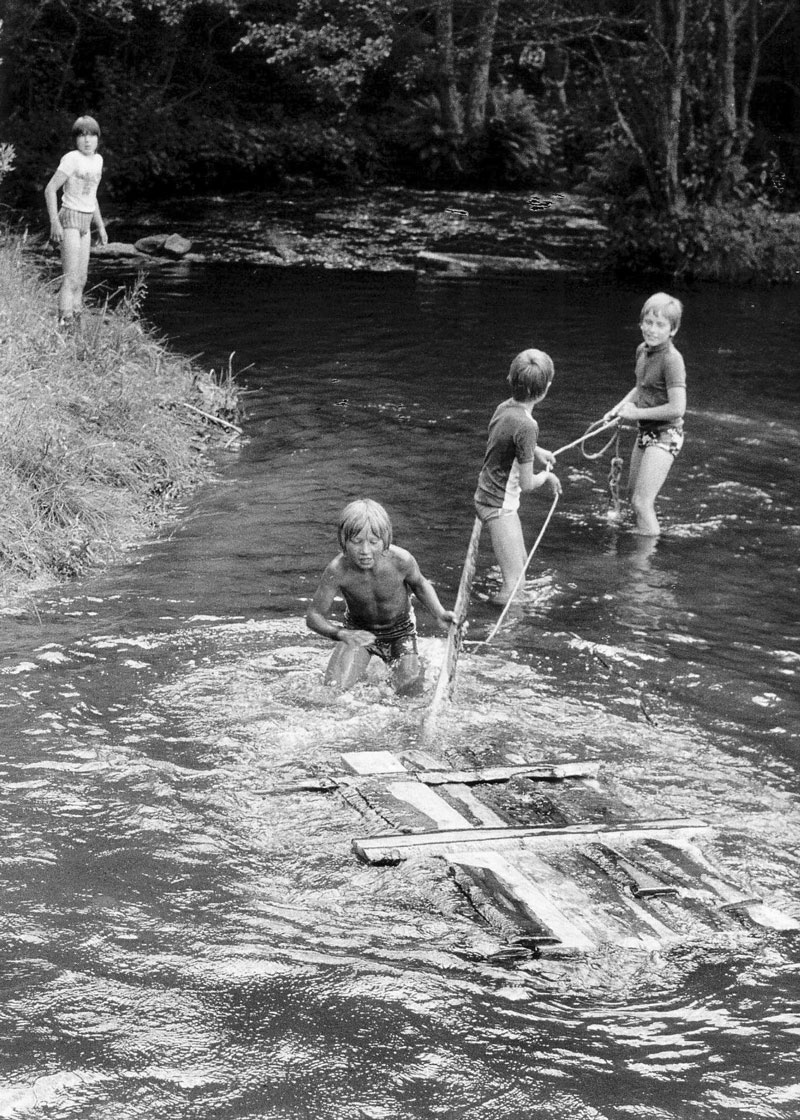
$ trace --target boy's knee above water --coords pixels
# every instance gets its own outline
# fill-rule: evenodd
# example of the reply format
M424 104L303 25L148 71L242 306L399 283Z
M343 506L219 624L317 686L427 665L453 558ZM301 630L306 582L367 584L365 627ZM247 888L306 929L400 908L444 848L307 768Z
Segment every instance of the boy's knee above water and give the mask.
M392 677L393 685L398 695L408 696L421 694L424 688L425 669L417 654L407 654L397 663L393 670Z

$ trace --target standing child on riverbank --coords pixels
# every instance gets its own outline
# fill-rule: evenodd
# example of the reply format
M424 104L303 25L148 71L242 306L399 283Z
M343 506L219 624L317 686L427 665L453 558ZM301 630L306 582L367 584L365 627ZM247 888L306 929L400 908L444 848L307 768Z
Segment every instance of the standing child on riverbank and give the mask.
M97 228L101 244L106 245L108 240L96 195L103 168L103 160L97 151L101 131L95 119L89 116L81 116L73 124L72 133L76 148L64 155L44 191L50 222L50 239L61 247L62 277L58 306L59 325L70 326L81 314L84 289L88 274L92 220ZM61 209L58 208L57 193L63 187Z
M447 624L454 621L454 613L443 608L433 586L422 574L414 557L407 551L392 544L392 525L387 511L376 502L366 499L352 502L342 512L338 527L338 539L341 551L328 565L306 615L307 626L337 643L326 670L325 681L344 689L352 686L365 676L371 656L375 655L392 667L394 686L399 694L417 693L423 688L424 671L417 653L416 626L411 600L412 591L438 622ZM344 598L346 608L343 626L327 618L337 596Z
M683 308L679 300L664 292L659 292L648 298L641 311L640 323L643 339L636 351L635 371L636 385L604 416L605 421L617 416L623 419L638 421L638 434L632 454L629 478L630 499L636 518L635 533L656 538L661 532L655 512L654 503L684 442L683 419L686 407L686 376L684 360L672 341L680 326Z
M518 354L512 361L507 379L513 396L498 406L489 424L488 444L474 499L477 514L483 524L489 527L493 549L502 573L502 588L491 600L498 605L505 604L514 592L527 560L523 532L518 512L521 494L547 487L554 496L561 493L561 483L551 469L555 462L554 454L538 447L538 425L532 415L533 408L544 399L553 380L554 368L551 358L541 350L529 349ZM533 468L536 458L547 470L535 473Z

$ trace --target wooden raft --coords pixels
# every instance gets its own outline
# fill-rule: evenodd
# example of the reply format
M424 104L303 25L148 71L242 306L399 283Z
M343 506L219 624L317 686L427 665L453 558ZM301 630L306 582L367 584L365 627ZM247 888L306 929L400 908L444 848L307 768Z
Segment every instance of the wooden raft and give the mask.
M522 763L461 770L443 768L440 762L417 750L399 756L385 750L341 755L349 776L344 778L394 830L354 839L351 847L359 859L369 864L395 864L418 855L443 858L455 882L477 912L509 945L541 954L589 952L607 944L650 949L740 929L744 920L779 929L799 929L798 922L725 880L706 859L694 839L712 831L701 819L668 817L632 819L606 795L597 780L598 763ZM519 822L505 804L494 808L486 792L505 783L534 788L534 783L546 783L547 796L532 794L538 812L552 815L545 823Z

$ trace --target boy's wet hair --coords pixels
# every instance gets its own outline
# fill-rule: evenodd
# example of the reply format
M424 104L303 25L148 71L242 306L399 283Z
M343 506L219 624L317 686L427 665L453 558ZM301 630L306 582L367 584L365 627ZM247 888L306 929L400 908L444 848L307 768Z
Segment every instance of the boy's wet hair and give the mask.
M662 314L670 323L673 331L677 332L681 322L683 307L681 301L665 292L657 292L646 300L640 314L640 324L648 312L652 311Z
M338 528L338 540L341 550L344 551L346 543L366 528L381 540L385 548L389 548L392 542L392 525L388 514L383 506L371 499L364 499L350 502L341 513Z
M72 137L76 138L82 134L95 135L100 139L101 131L98 123L92 116L84 115L76 119L72 127Z
M528 349L519 353L512 361L507 378L514 400L537 399L543 396L554 378L554 365L549 355L539 349Z

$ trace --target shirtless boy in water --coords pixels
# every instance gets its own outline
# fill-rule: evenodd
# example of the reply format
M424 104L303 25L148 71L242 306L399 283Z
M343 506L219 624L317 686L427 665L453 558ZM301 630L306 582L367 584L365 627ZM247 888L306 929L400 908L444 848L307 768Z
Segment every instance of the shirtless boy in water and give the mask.
M366 499L352 502L342 512L338 528L338 539L341 551L327 566L306 615L307 625L317 633L337 643L326 670L325 681L346 690L365 676L371 655L375 655L391 666L394 686L399 694L416 694L423 689L424 669L417 653L416 624L411 601L412 592L440 624L456 621L453 612L443 608L432 584L423 576L415 559L409 552L392 544L392 525L386 510L376 502ZM327 618L337 596L343 596L346 606L343 626Z

